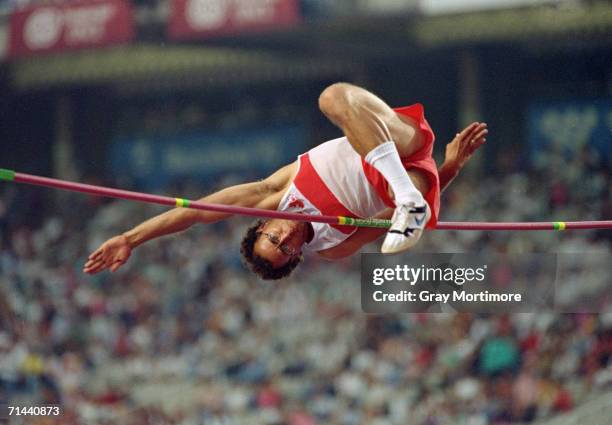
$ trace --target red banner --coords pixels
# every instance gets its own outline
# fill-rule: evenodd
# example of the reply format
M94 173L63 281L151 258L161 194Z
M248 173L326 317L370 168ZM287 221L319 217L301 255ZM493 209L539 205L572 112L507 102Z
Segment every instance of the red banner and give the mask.
M13 13L10 18L9 56L24 56L33 54L102 46L129 41L134 37L134 26L132 8L130 2L126 0L90 0L82 3L72 3L64 5L48 5L28 8Z
M171 14L168 25L169 37L174 39L197 38L207 36L232 34L242 32L274 28L293 25L300 21L299 0L171 0Z

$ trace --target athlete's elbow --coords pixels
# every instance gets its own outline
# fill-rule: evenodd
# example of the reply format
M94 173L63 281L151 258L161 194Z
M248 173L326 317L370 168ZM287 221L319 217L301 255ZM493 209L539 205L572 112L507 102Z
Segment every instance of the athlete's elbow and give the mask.
M176 214L175 220L176 226L182 230L185 230L197 223L201 223L205 222L204 211L201 211L193 209L181 209L183 208L175 210Z

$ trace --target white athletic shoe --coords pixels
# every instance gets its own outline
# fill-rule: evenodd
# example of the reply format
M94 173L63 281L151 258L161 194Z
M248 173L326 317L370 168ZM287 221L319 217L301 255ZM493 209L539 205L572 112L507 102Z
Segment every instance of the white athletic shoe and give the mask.
M397 206L392 217L392 222L381 248L381 252L385 254L391 254L400 252L408 249L414 246L419 240L423 232L424 228L431 216L431 211L427 204L421 206L417 206L413 203Z

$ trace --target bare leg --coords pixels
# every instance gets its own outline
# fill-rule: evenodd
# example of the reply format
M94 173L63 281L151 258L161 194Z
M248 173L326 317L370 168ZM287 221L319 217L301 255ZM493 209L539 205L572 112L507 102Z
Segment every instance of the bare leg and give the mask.
M393 191L397 207L392 218L392 225L382 247L382 253L393 253L402 251L411 247L419 240L423 229L430 216L430 211L422 195L411 180L400 159L400 155L408 155L418 149L422 143L414 126L401 120L393 110L380 99L366 90L348 84L340 83L329 87L320 95L319 104L324 114L335 124L342 129L352 147L384 176Z
M319 99L319 105L322 112L336 125L343 131L351 145L362 157L366 157L369 152L385 142L394 141L400 157L408 156L422 147L423 141L421 135L416 129L416 124L399 117L394 110L378 97L364 89L344 83L337 83L325 89Z

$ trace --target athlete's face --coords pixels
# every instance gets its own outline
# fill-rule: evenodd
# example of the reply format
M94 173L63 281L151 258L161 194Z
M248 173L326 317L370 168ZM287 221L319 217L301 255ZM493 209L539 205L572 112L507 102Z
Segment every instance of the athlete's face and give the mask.
M306 223L280 219L271 219L262 224L258 231L259 236L254 245L253 253L271 262L274 268L282 267L293 258L298 257L301 253L301 247L305 243L307 235L306 227Z

